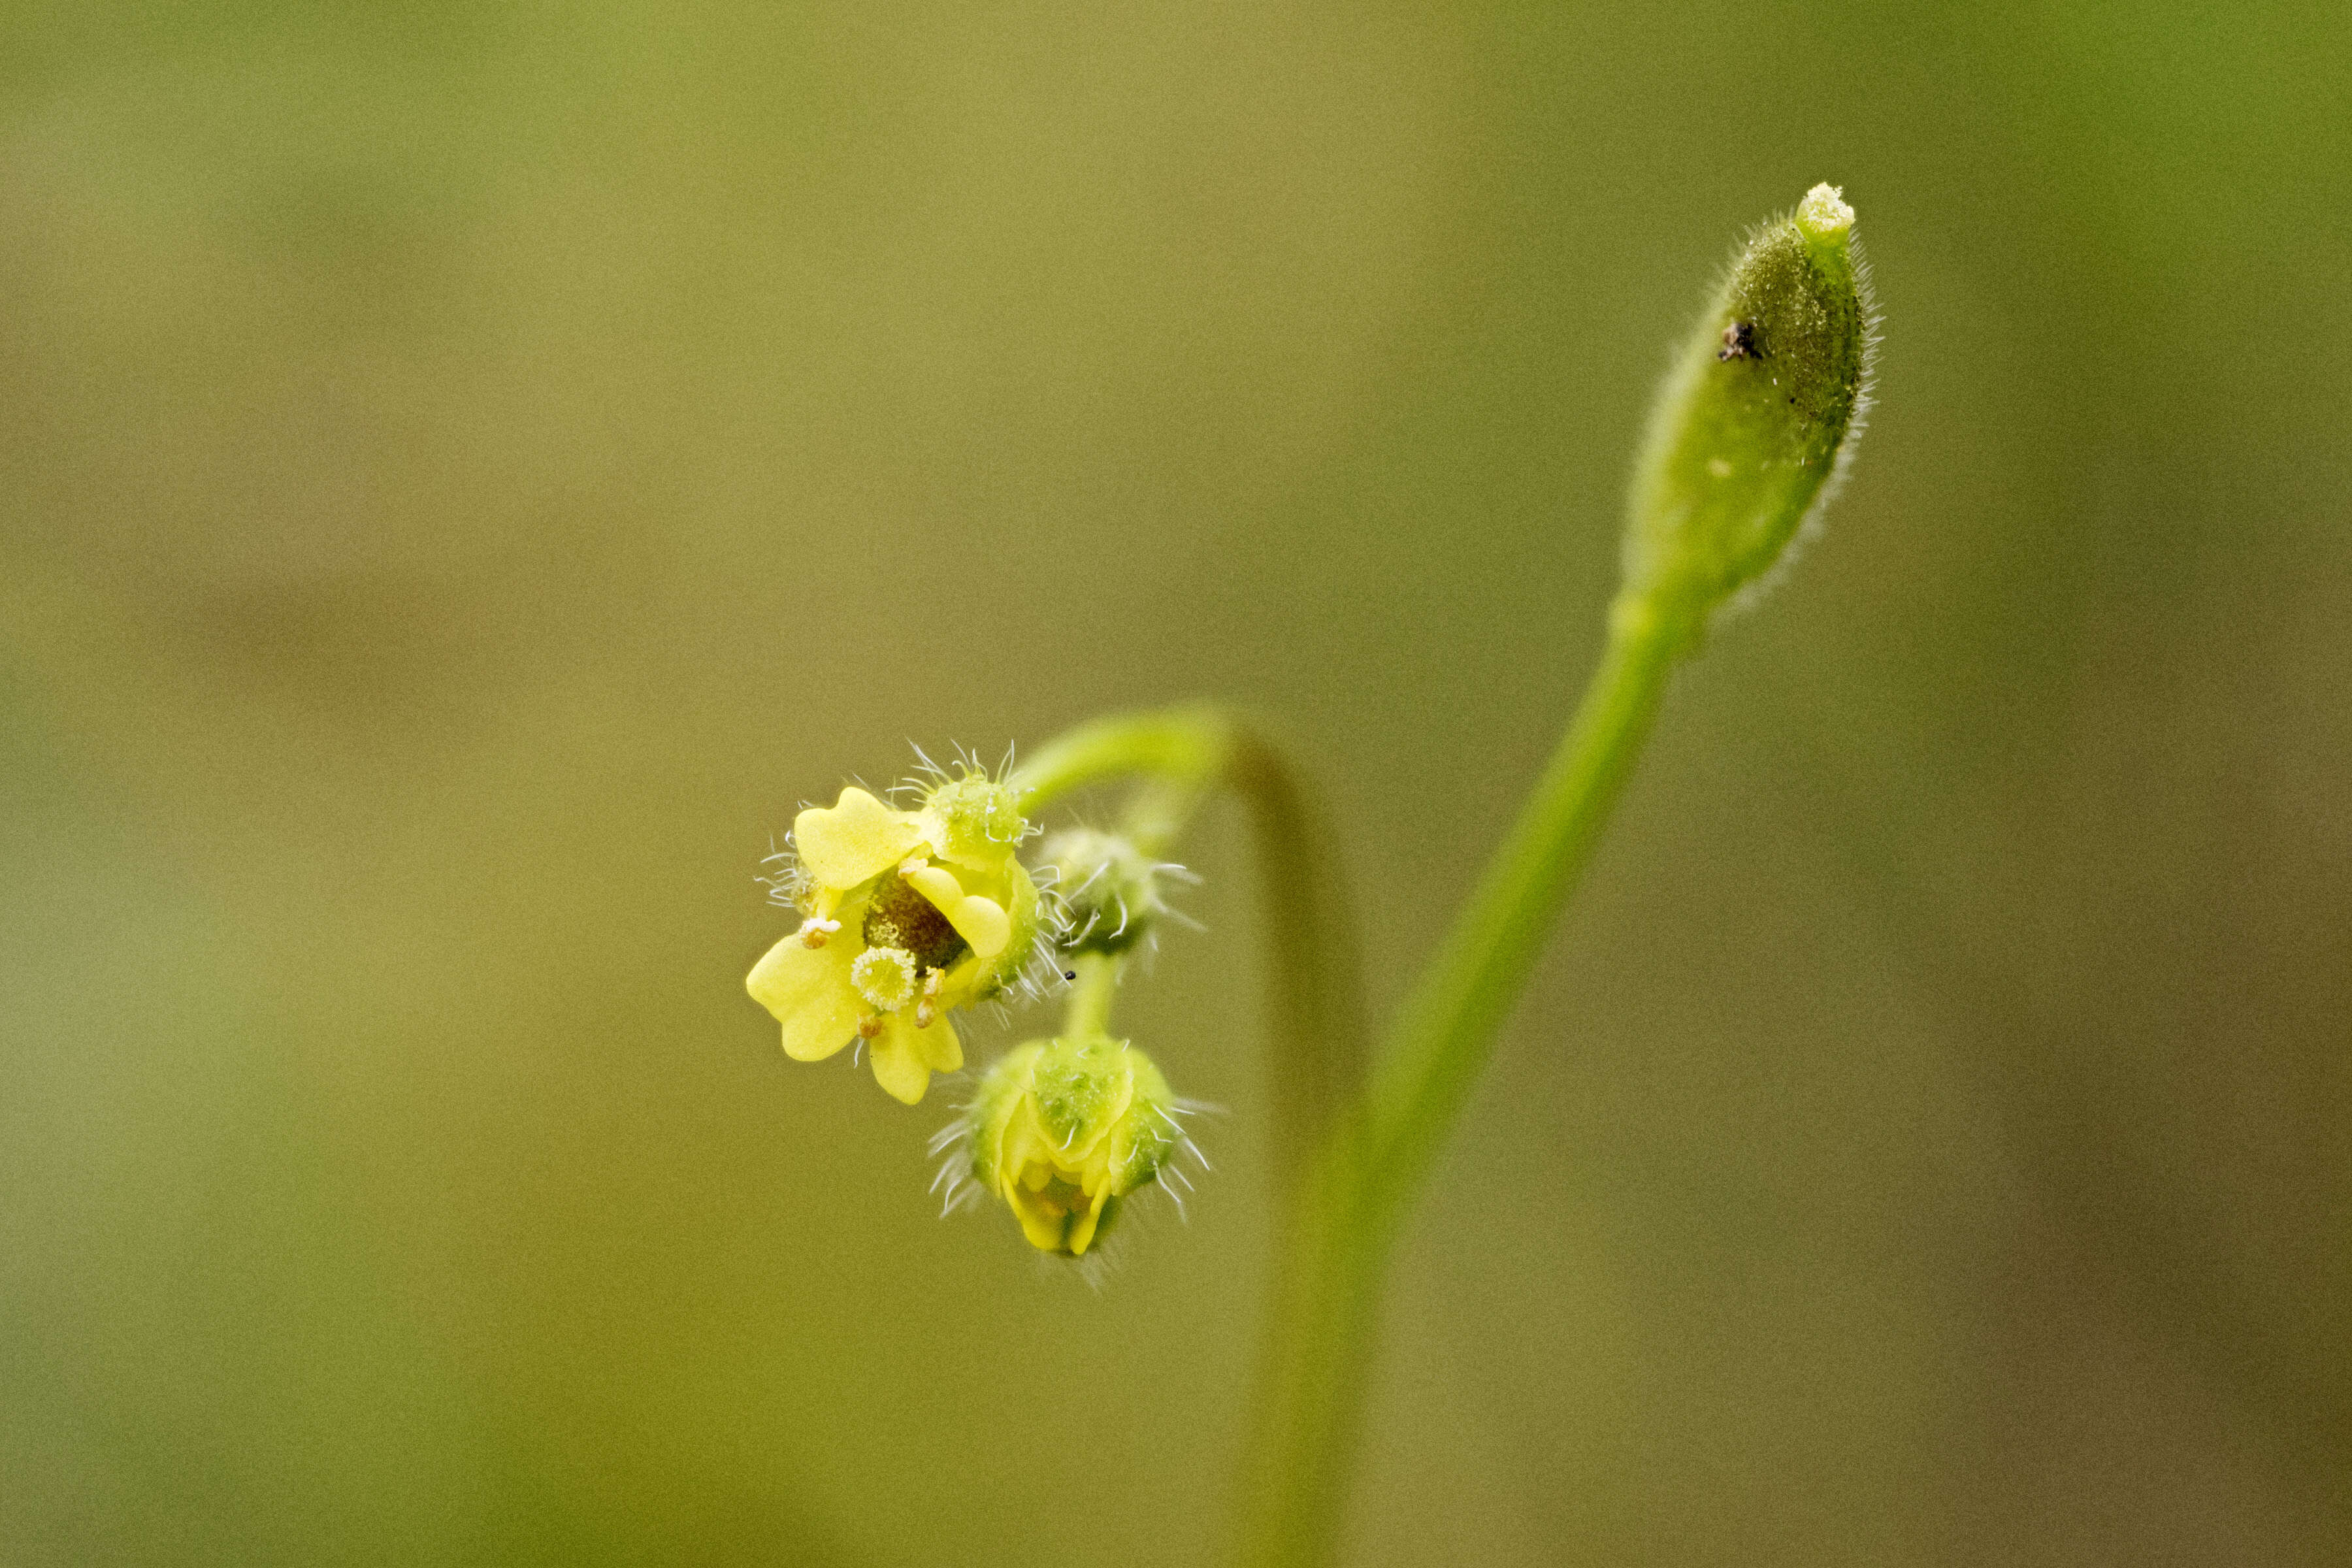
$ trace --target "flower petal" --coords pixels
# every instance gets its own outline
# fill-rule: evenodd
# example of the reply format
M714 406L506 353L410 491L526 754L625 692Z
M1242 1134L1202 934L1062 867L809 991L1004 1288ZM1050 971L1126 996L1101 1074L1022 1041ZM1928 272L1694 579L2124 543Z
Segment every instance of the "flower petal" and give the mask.
M1108 1196L1107 1190L1092 1194L1087 1209L1082 1213L1073 1213L1066 1237L1067 1249L1073 1257L1083 1256L1092 1242L1098 1227Z
M889 1094L908 1105L917 1104L924 1098L930 1074L917 1037L920 1033L902 1013L884 1016L882 1033L871 1042L870 1058L877 1082ZM931 1027L935 1030L942 1026L936 1023Z
M861 1008L848 973L859 944L838 937L823 948L811 949L795 934L777 942L752 969L746 981L748 993L770 1011L782 1026L782 1048L794 1060L822 1060L838 1051L855 1033Z
M1062 1209L1016 1184L1007 1183L1004 1195L1032 1247L1046 1252L1061 1252L1067 1226L1067 1215Z
M1010 940L1012 926L1009 915L995 900L974 894L962 900L954 910L943 910L959 933L982 959L992 959L1003 952Z
M795 819L793 839L803 867L812 880L820 888L848 889L866 880L905 858L923 841L923 830L914 814L892 810L865 789L845 787L834 807L804 809Z
M926 864L904 874L905 880L944 913L966 896L962 884L950 869L937 865Z
M992 958L1003 952L1011 937L1011 919L1001 904L984 896L968 895L955 874L936 865L920 868L908 876L906 880L936 907L981 959Z
M915 1047L919 1055L933 1071L945 1072L959 1070L964 1065L960 1039L953 1026L946 1017L939 1016L929 1026L917 1028Z

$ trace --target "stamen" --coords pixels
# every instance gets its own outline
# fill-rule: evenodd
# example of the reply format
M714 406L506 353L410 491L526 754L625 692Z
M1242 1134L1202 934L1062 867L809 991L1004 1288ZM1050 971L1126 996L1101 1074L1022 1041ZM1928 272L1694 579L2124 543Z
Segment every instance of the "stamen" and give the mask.
M862 1038L869 1040L877 1037L883 1031L883 1021L878 1016L869 1015L860 1018L857 1026L857 1032Z
M836 932L841 929L841 921L811 917L805 920L796 934L806 947L815 950L824 947L830 933Z

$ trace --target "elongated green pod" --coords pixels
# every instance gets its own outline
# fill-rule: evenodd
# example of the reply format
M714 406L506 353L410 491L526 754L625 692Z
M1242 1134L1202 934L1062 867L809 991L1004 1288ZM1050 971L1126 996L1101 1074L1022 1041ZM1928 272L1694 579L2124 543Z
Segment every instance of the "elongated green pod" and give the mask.
M1834 187L1821 184L1790 214L1765 224L1746 244L1660 390L1632 489L1619 613L1650 616L1696 634L1717 607L1759 580L1779 562L1849 458L1867 401L1874 318L1867 279L1853 234L1854 213Z

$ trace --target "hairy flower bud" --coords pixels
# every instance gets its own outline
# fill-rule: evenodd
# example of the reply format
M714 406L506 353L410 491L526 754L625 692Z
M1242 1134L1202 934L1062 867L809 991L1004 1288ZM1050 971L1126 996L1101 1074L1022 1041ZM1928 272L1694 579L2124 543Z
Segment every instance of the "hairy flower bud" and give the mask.
M1080 827L1056 834L1045 842L1041 859L1052 869L1066 927L1059 944L1069 952L1115 955L1132 950L1150 934L1158 918L1168 910L1158 886L1162 876L1185 872L1152 861L1124 837Z
M1765 224L1746 244L1661 389L1634 482L1624 548L1624 598L1664 618L1695 626L1737 590L1759 579L1780 558L1847 456L1867 401L1873 321L1866 273L1853 237L1853 212L1834 187L1814 186L1793 214Z
M1176 1121L1177 1103L1160 1072L1141 1051L1098 1034L1034 1041L1018 1047L987 1070L960 1131L969 1132L970 1173L983 1189L999 1196L1011 1207L1031 1244L1043 1251L1077 1258L1109 1231L1124 1198L1158 1177L1184 1136Z

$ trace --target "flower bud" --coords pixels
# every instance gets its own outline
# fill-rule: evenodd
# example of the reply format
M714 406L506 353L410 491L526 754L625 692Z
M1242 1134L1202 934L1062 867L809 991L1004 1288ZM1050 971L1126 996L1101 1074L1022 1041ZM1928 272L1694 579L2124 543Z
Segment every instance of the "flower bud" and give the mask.
M1852 236L1853 214L1837 189L1822 184L1810 192L1793 214L1765 224L1747 243L1662 387L1634 481L1624 549L1624 599L1692 629L1733 593L1762 576L1782 554L1846 456L1867 400L1873 321L1866 274Z
M1167 910L1159 888L1160 878L1170 869L1149 858L1124 837L1080 827L1056 834L1045 844L1042 859L1054 872L1055 889L1066 923L1059 944L1069 952L1116 955L1131 950L1150 935L1158 918Z
M1002 1197L1013 1210L1031 1245L1043 1251L1077 1258L1108 1232L1126 1196L1156 1179L1183 1137L1175 1119L1176 1103L1162 1075L1145 1055L1122 1042L1097 1034L1034 1041L1020 1046L989 1068L965 1117L971 1173L982 1188Z

